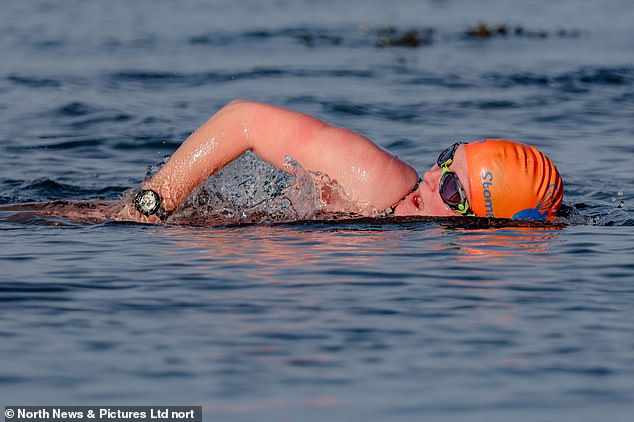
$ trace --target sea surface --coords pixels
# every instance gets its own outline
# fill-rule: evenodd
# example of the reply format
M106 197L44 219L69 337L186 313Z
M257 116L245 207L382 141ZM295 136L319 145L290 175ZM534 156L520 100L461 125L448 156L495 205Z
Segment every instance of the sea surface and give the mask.
M556 163L565 181L566 219L550 227L474 227L436 222L399 220L280 223L272 217L255 224L153 225L108 222L86 223L26 213L0 212L0 405L202 405L205 421L631 421L634 412L634 8L630 0L400 1L187 1L141 0L85 1L3 0L0 4L0 205L61 200L117 201L134 188L199 125L231 99L246 98L291 108L361 132L424 172L445 147L458 140L508 138L536 145ZM208 184L210 191L226 192L227 209L244 214L254 199L272 206L289 181L247 157Z

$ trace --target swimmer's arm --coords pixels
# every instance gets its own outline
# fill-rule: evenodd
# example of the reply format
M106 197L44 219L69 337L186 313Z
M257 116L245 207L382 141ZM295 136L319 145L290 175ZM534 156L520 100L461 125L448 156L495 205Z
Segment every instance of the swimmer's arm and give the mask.
M311 116L270 105L242 100L236 100L225 106L189 136L157 174L144 184L143 188L156 190L163 198L163 205L168 212L180 206L192 190L211 175L248 150L253 151L260 158L285 171L290 171L284 165L286 156L290 156L306 169L324 173L341 185L352 200L361 205L382 209L387 208L406 194L417 181L417 174L413 168L382 149L365 137L353 131L333 126Z

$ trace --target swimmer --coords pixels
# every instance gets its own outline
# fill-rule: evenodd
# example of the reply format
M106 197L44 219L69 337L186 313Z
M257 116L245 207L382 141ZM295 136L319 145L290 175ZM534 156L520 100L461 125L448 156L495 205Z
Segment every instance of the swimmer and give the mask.
M378 212L398 216L468 216L553 221L557 214L563 197L563 181L553 163L536 148L508 140L483 140L470 143L456 143L441 152L433 166L420 177L414 168L378 146L361 134L328 124L316 118L272 105L244 100L235 100L221 109L188 137L160 170L141 185L134 198L117 213L116 219L155 223L163 221L184 202L190 193L210 176L247 151L252 151L261 159L284 171L291 171L284 165L288 156L299 163L304 169L325 174L343 190L355 209L332 209L332 211L351 212L361 215L376 216Z

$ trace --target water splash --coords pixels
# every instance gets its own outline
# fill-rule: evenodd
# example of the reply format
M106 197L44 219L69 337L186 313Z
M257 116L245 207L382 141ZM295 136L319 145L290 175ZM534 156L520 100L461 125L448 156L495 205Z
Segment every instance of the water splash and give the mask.
M230 164L212 176L202 185L190 194L183 206L174 212L169 219L169 223L200 224L273 223L280 222L317 219L324 220L345 216L359 215L358 211L341 186L324 174L307 170L289 156L285 159L286 173L259 159L252 152L247 152ZM154 174L161 166L152 166L148 174ZM345 210L344 214L333 210Z

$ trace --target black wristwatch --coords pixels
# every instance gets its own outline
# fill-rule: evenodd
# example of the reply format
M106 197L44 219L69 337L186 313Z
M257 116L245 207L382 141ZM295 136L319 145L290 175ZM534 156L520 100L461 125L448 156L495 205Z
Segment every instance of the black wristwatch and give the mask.
M170 214L163 208L161 196L153 190L140 190L135 196L134 201L134 205L139 212L146 216L156 215L163 222Z

